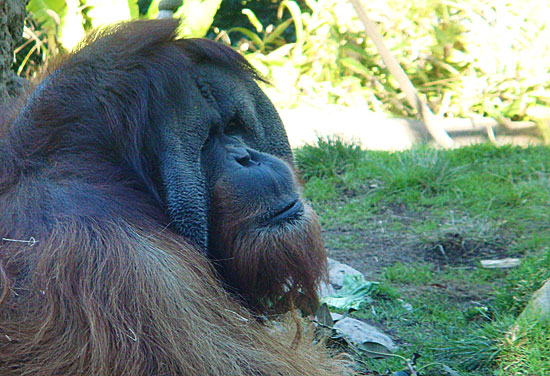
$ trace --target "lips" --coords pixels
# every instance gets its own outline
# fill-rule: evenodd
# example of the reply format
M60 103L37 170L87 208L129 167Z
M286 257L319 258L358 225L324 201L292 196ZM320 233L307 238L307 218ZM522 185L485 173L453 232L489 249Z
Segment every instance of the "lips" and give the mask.
M304 207L303 203L299 200L294 200L289 203L277 211L266 221L270 224L277 224L289 221L295 219L299 219L303 215L304 211Z

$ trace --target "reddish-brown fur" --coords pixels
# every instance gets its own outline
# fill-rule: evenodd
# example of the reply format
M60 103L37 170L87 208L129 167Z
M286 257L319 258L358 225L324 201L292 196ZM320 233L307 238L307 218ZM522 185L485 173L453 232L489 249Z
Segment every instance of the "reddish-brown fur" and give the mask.
M56 78L56 91L41 92L39 101L29 100L16 121L14 115L3 115L0 130L0 319L0 375L101 375L189 375L339 375L347 372L320 349L304 338L297 348L291 345L293 335L270 331L258 323L250 312L225 291L210 261L170 228L152 180L156 168L143 158L155 151L143 141L155 139L154 129L145 129L147 97L143 92L124 92L136 80L141 80L117 67L166 63L168 71L172 62L195 53L197 42L174 41L175 22L125 24L103 59L92 62L112 81L98 83L96 75L72 77L71 72L78 71L85 52L67 57L60 63L64 70ZM227 279L238 284L250 283L250 298L260 291L255 307L265 308L266 300L274 300L285 292L306 291L309 305L316 303L315 290L324 270L324 255L315 218L311 216L302 227L289 229L288 234L256 234L248 238L226 240L227 251L236 258L227 269ZM226 237L231 237L239 220L220 200L217 211L227 218L220 226ZM80 103L73 88L93 92L98 84L110 85L112 97L105 95ZM261 286L261 275L269 276L273 285ZM287 274L296 284L275 277ZM171 79L167 76L151 78L157 82ZM127 111L129 103L138 103L134 111ZM284 255L291 248L295 256Z
M252 308L261 311L287 308L289 304L297 304L306 312L311 313L318 304L317 288L324 277L327 268L325 251L321 238L321 230L315 214L306 204L304 218L298 223L289 223L276 230L260 227L253 221L263 208L252 208L247 211L234 202L232 192L227 192L222 179L214 190L214 201L211 224L222 239L224 259L220 261L222 274L229 284L245 294L245 299Z

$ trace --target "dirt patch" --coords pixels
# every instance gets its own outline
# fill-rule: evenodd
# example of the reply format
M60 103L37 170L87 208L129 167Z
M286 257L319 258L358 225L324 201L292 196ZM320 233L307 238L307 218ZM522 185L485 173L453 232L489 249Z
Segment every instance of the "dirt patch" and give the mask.
M349 237L353 239L355 250L328 247L327 251L330 257L349 265L363 273L367 279L377 279L385 267L390 266L398 262L407 263L417 262L422 260L422 256L411 247L410 240L403 234L391 233L376 231L349 230L345 231L339 230L324 230L323 235L326 244L331 243L330 238L336 238Z
M434 270L443 270L447 268L474 269L479 267L479 259L498 259L508 257L515 257L508 250L501 245L487 242L464 239L459 235L444 237L437 242L428 244L419 240L406 231L391 231L384 225L384 232L379 229L369 230L325 230L323 235L327 244L334 243L333 238L350 237L353 241L353 250L348 247L336 248L326 247L329 256L358 270L364 275L367 280L376 281L383 280L384 269L397 263L410 264L430 264ZM392 283L399 291L402 298L406 301L412 301L429 296L445 296L448 301L466 311L486 304L493 287L489 284L481 284L474 281L446 279L437 278L434 273L434 280L423 284ZM384 327L383 321L376 324L383 327L391 336L389 329L393 326ZM399 342L400 338L394 334L393 339ZM403 213L396 218L402 221ZM409 325L420 324L412 321Z
M412 212L402 205L384 206L384 214L371 217L364 229L324 229L323 235L329 256L349 265L360 271L368 278L375 279L379 277L384 268L399 262L404 264L419 263L432 263L436 268L455 267L477 267L479 260L486 259L499 259L519 256L508 249L505 245L510 244L512 240L496 236L486 239L451 232L431 236L432 240L422 239L412 231L407 229L414 222L422 221L424 217L416 212ZM394 230L404 226L405 230ZM394 226L397 222L401 226Z
M407 206L402 204L381 204L381 213L370 218L364 229L323 229L323 235L329 256L339 261L347 264L362 272L367 279L378 279L383 269L396 263L408 263L423 262L423 253L411 239L410 233L406 231L394 231L396 222L405 227L410 226L414 221L423 220L419 213L409 210ZM339 242L334 239L347 239L351 239L338 248L329 246Z
M424 256L424 260L440 266L449 265L453 266L464 265L474 266L477 261L484 259L500 259L516 255L512 254L502 245L498 243L492 243L481 240L466 239L460 234L447 234L439 240L426 245L420 248Z

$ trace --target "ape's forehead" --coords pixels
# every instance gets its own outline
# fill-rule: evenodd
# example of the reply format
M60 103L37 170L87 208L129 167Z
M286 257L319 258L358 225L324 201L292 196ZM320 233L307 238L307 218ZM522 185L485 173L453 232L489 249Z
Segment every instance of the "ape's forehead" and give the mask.
M224 127L240 126L241 130L251 136L249 140L255 149L287 159L292 161L292 155L284 126L275 108L269 99L257 84L253 76L247 72L213 64L199 64L196 68L198 73L194 78L203 96L218 112Z

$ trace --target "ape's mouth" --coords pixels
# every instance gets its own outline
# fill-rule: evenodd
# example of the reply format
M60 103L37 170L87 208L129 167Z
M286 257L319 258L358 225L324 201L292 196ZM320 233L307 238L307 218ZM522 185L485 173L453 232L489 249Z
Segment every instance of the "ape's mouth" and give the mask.
M286 205L275 211L273 215L266 219L267 224L278 224L292 220L298 219L303 215L304 211L304 206L301 200L297 199L292 201Z

